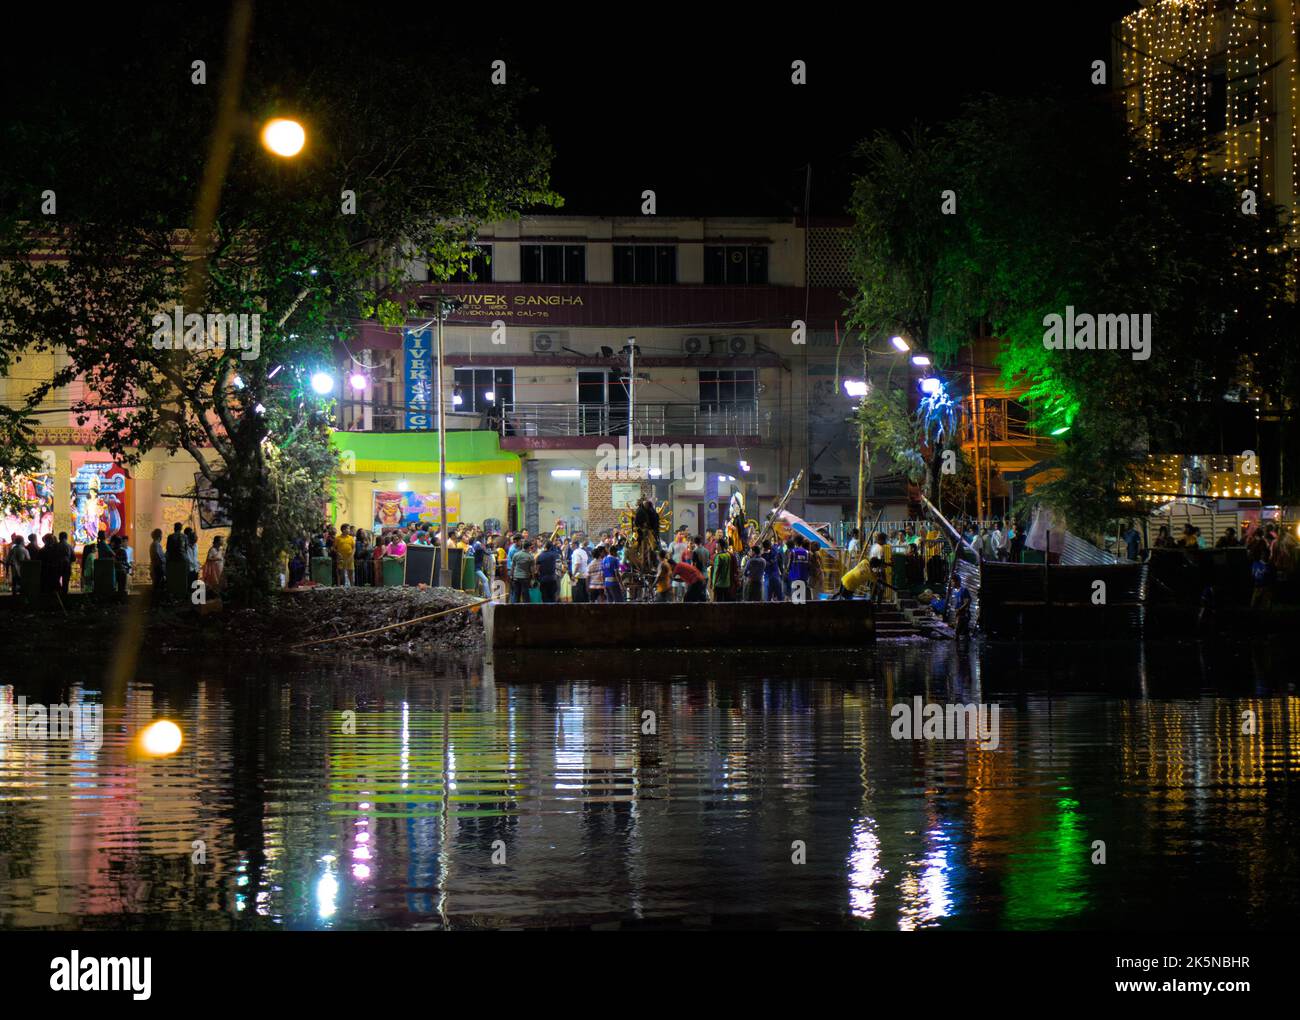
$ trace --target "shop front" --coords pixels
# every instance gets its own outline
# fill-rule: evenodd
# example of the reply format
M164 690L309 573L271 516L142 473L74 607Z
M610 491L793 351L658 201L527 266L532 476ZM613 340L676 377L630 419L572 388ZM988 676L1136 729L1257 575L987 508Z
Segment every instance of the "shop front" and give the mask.
M376 532L397 527L437 527L441 515L437 436L428 432L407 431L390 433L334 432L332 439L342 461L329 518L335 525L348 524ZM449 526L466 523L496 531L502 530L507 519L514 478L521 468L519 455L501 450L497 433L482 431L460 431L446 433L447 518Z

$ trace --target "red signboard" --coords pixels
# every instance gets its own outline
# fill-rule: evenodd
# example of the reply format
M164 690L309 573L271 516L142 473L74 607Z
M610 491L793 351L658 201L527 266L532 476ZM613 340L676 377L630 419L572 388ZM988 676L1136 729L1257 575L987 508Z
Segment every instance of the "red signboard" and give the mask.
M659 286L585 285L577 286L508 283L484 283L452 285L424 285L416 293L420 298L446 294L463 302L446 320L451 324L489 327L495 322L538 329L575 327L658 328L698 329L702 333L741 333L757 329L790 329L795 320L805 321L808 329L830 328L832 321L843 317L844 300L833 290L769 285L739 286L685 285ZM360 341L363 347L384 349L400 347L402 330L362 322Z

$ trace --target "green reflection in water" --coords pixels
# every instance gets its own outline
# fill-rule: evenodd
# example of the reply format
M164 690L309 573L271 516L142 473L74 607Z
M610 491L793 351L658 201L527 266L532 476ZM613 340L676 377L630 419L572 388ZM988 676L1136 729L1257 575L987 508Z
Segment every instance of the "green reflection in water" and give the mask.
M1008 855L1008 873L1004 883L1005 902L1004 919L1008 928L1040 927L1045 923L1059 920L1081 912L1088 906L1085 872L1090 860L1090 847L1084 834L1079 801L1063 796L1055 804L1054 824L1036 831L1021 842L1028 845L1024 850Z
M525 787L518 773L522 766L517 751L512 750L511 719L507 713L477 712L441 712L415 709L358 713L352 722L336 712L329 733L329 787L330 815L411 818L436 816L444 812L465 818L509 815Z

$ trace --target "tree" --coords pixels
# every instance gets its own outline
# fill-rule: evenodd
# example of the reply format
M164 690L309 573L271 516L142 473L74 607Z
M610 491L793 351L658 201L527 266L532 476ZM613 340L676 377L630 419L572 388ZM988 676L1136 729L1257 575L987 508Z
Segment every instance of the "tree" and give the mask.
M1037 492L1080 530L1096 530L1109 519L1132 511L1142 498L1139 466L1148 450L1176 442L1235 390L1259 377L1258 366L1269 365L1270 383L1293 377L1294 355L1283 344L1293 313L1286 298L1290 253L1280 242L1285 230L1276 209L1242 216L1237 196L1220 182L1184 180L1171 161L1138 146L1110 107L1053 101L984 98L969 105L960 116L932 131L917 131L901 141L880 135L865 146L866 168L855 189L855 323L878 336L895 323L942 364L952 363L975 336L993 335L1004 341L1000 363L1004 384L1022 389L1038 431L1060 436L1062 477ZM1067 306L1089 315L1151 315L1153 338L1149 358L1134 357L1135 351L1050 350L1043 344L1050 315L1064 316ZM955 212L944 214L943 191L955 195Z
M858 407L857 417L865 442L870 442L873 449L884 456L890 469L906 476L936 507L941 506L944 456L952 453L953 478L962 470L964 459L956 442L956 407L944 387L923 395L915 411L909 411L907 392L901 387L871 385ZM960 501L961 492L951 491L947 495Z
M322 487L332 472L321 401L308 382L365 317L396 325L410 313L408 264L426 261L432 279L446 279L469 263L478 223L508 218L531 206L559 203L548 185L550 149L542 133L519 126L520 86L492 86L488 62L457 38L414 53L397 32L361 45L359 34L385 32L345 13L304 19L274 8L247 42L247 78L237 96L250 127L273 115L290 114L307 125L309 144L297 159L279 160L257 147L248 131L227 147L209 141L221 111L218 87L198 87L171 56L196 13L161 17L115 78L112 106L99 110L77 95L85 84L71 73L6 128L0 195L9 213L0 225L0 351L26 348L66 350L70 362L34 399L81 377L90 393L73 408L96 429L98 445L130 463L152 447L189 452L229 509L232 579L247 592L264 590L273 572L284 516L305 528L300 497L323 509ZM240 317L259 328L256 350L224 347L211 319L185 332L180 350L161 348L175 306L190 314ZM229 159L209 234L185 228L203 219L199 185L212 161ZM381 70L360 79L351 65L356 54L388 51ZM58 216L41 217L32 202L46 184L58 194ZM198 31L213 40L221 26L200 19ZM222 67L237 67L238 46Z

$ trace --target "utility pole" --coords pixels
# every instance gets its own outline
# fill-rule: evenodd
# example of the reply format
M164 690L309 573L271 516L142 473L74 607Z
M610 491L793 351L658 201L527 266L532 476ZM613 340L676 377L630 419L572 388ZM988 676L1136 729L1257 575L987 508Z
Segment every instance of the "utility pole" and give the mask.
M435 380L435 398L438 410L438 436L440 543L438 558L438 585L448 586L449 572L449 534L447 516L445 407L443 394L444 354L444 325L446 317L461 305L460 301L439 294L436 307L436 327L437 365Z
M978 401L972 344L969 349L970 355L971 424L972 428L974 459L974 470L977 493L976 512L976 517L979 521L984 519L983 506L983 479L980 463L980 438Z
M629 359L628 382L628 456L630 461L633 441L634 423L634 399L636 375L635 368L636 340L634 336L628 336L626 347Z
M865 522L867 489L870 461L866 429L860 418L858 422L859 440L859 462L858 493L856 517L856 527L861 550L866 550L867 544L863 530ZM864 341L863 348L863 378L869 394L871 385L868 363L868 351Z
M448 574L448 552L449 548L446 497L446 445L445 412L443 397L444 345L444 321L448 310L446 302L440 298L437 311L437 346L436 401L438 409L438 435L440 539L438 582L440 586L447 586Z

